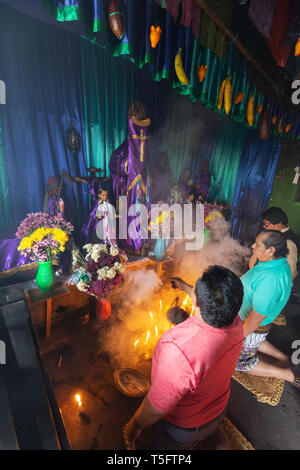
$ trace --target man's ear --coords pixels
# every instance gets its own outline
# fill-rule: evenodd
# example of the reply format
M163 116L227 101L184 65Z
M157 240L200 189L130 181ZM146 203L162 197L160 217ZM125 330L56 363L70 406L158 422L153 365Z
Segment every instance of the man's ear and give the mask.
M275 247L272 246L268 248L269 252L272 256L273 258L276 250Z

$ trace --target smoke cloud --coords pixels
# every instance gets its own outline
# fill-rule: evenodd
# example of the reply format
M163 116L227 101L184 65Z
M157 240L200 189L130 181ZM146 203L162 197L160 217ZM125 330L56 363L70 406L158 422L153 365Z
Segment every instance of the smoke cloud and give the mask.
M112 306L112 313L107 322L105 328L101 329L98 345L108 353L114 368L128 367L137 368L149 376L151 368L151 359L154 348L159 338L171 325L167 317L167 311L172 306L175 299L179 296L179 307L186 298L185 294L171 288L169 280L164 276L164 282L159 278L154 270L143 270L128 271L121 291L111 296ZM231 238L229 233L230 227L228 222L221 218L217 218L210 226L210 241L199 251L188 251L184 250L185 242L177 245L174 254L174 268L170 276L180 277L193 286L196 281L210 265L220 265L232 270L236 275L240 276L247 271L250 255L250 250ZM191 313L191 304L182 306Z

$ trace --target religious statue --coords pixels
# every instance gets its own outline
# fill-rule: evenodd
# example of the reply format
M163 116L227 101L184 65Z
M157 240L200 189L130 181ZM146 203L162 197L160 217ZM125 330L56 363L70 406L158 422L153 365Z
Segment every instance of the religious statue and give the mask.
M171 187L170 195L167 201L170 204L182 204L183 202L183 195L181 191L178 182Z
M64 217L64 202L61 196L61 185L56 177L52 177L48 179L46 189L43 206L43 212L46 212L52 216L60 214Z
M96 215L98 222L96 228L96 233L98 238L102 241L116 247L117 246L116 239L116 214L114 206L108 201L108 190L100 190L98 194L98 198L99 198L96 211Z
M209 195L210 187L210 179L208 161L204 160L202 165L196 178L195 177L194 185L198 192L202 194L205 200L206 199L207 199Z
M136 252L140 250L143 242L140 230L140 224L139 219L140 215L139 208L139 204L144 203L150 203L149 191L150 185L147 170L147 155L149 134L150 120L147 116L145 106L139 102L135 102L130 107L128 113L128 134L124 142L111 154L109 165L113 188L116 199L117 213L119 209L119 196L127 196L127 203L129 209L132 205L136 205L136 209L135 216L128 216L128 226L133 228L134 236L130 232L127 241L128 248Z
M179 180L179 188L182 193L184 198L188 197L188 196L193 185L193 181L191 177L191 171L188 169L186 169L182 174Z
M169 195L173 179L172 171L170 167L168 153L166 152L160 152L151 170L151 201L155 203L162 201L166 201Z
M73 181L77 183L78 182L88 184L88 191L91 198L91 205L94 206L97 200L97 197L98 193L102 187L102 183L110 180L110 178L97 176L97 173L104 171L100 168L93 167L87 168L87 172L91 174L88 176L82 176L76 177L78 176L71 177Z

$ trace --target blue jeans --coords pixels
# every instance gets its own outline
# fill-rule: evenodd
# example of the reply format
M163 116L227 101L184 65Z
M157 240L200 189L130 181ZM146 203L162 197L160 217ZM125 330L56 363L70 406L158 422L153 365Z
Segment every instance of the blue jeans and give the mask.
M213 420L197 428L190 429L182 428L173 425L163 419L159 421L149 428L147 434L149 434L149 442L147 442L148 449L171 450L183 450L189 448L194 442L200 442L213 435L223 421L226 414L226 408L222 413Z

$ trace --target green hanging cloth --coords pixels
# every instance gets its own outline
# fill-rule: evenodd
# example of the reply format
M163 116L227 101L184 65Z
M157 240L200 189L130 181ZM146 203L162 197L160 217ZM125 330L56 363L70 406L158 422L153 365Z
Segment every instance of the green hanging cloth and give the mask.
M232 205L234 194L236 179L245 139L245 135L247 130L244 125L228 121L220 130L216 140L217 143L210 160L209 169L211 177L211 186L209 196L212 200L226 201L230 205Z

